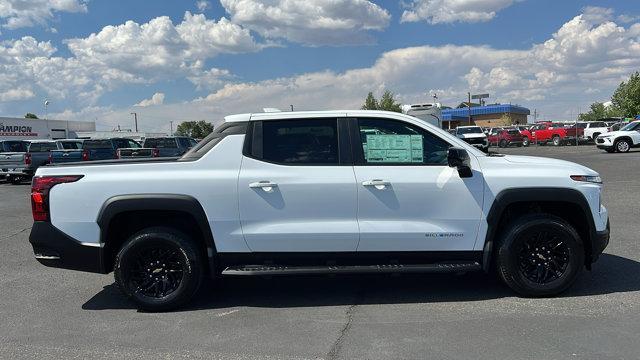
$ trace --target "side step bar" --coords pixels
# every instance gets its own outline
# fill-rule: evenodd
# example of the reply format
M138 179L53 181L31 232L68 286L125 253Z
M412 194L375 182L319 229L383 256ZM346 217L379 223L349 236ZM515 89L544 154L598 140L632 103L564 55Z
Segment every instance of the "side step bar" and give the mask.
M481 265L477 262L462 262L460 263L448 263L420 264L402 265L398 264L392 265L364 265L342 266L298 266L254 265L227 267L221 274L227 276L264 275L262 276L281 275L333 274L378 273L442 273L457 272L476 271L481 270Z

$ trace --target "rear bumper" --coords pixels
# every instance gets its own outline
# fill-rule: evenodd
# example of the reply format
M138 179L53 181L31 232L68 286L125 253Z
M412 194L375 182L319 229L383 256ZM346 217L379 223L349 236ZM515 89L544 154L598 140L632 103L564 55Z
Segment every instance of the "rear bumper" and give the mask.
M20 166L14 166L11 165L7 166L3 166L0 170L0 175L4 175L5 176L9 175L18 176L32 176L34 172L31 168L24 167Z
M98 273L105 273L102 261L102 247L85 245L67 235L55 227L51 223L36 221L33 225L30 235L29 240L33 248L34 254L37 261L46 266L67 269Z

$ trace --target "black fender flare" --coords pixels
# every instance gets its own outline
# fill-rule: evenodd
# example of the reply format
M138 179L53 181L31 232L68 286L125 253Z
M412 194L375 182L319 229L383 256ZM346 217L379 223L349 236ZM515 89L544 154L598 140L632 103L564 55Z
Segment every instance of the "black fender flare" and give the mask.
M589 252L586 258L588 268L592 261L590 252L593 244L597 237L596 228L589 204L584 196L580 191L569 188L536 187L534 188L512 188L501 191L496 197L490 209L486 219L488 224L483 251L483 270L488 271L495 242L501 217L509 205L522 202L553 202L568 203L576 205L582 210L587 221L589 239L584 239L585 245Z
M115 196L106 200L99 212L96 221L100 229L100 243L104 245L108 237L109 226L112 220L120 213L132 211L137 211L166 210L183 212L192 216L198 225L200 232L202 233L206 248L210 271L214 272L214 257L216 253L216 249L214 240L207 216L202 206L198 200L191 196L178 194L129 194ZM101 261L104 262L103 258L104 254L101 254Z

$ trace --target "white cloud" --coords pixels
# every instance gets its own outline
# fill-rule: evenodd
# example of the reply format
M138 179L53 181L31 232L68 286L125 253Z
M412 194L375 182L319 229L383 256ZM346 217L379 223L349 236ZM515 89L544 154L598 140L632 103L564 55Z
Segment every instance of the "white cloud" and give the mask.
M221 4L231 16L232 21L257 32L264 37L272 39L282 39L314 46L323 45L342 45L369 43L373 40L367 32L371 30L382 30L388 26L390 18L388 11L368 0L221 0Z
M201 12L203 12L211 7L211 5L209 1L203 0L199 0L197 1L196 2L196 8Z
M162 93L156 92L158 93L154 93L150 99L145 99L134 105L134 106L145 107L157 105L161 105L164 103L165 95L166 94Z
M56 12L67 12L71 13L86 12L87 8L86 4L84 0L2 0L0 3L0 17L6 21L1 27L13 29L28 27L35 25L45 25L49 20L53 19Z
M468 23L489 21L495 17L497 12L512 5L516 0L412 0L407 6L401 17L401 22L415 22L423 20L431 24L462 22L470 22Z

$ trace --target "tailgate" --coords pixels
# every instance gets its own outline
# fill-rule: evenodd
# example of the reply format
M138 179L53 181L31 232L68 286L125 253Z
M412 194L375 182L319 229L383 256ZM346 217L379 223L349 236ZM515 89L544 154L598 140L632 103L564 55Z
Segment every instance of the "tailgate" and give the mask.
M118 150L119 158L149 158L154 156L155 149L151 148L122 148Z
M10 168L21 167L25 165L24 158L26 153L19 152L17 153L0 153L0 169L5 169Z
M82 150L51 150L51 159L52 159L51 163L55 163L76 162L82 160Z

